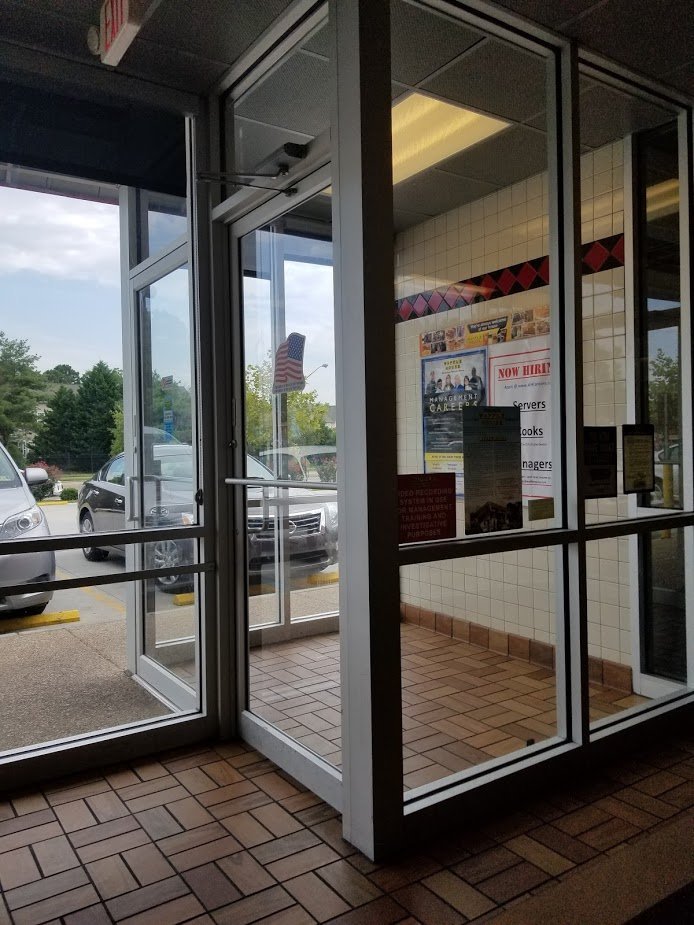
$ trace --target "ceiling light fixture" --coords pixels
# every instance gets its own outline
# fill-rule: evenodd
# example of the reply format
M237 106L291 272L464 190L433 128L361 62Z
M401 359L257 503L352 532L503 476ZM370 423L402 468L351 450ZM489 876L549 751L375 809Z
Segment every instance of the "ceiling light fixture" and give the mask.
M457 105L415 92L394 104L392 115L393 183L397 184L474 145L496 134L509 126L509 122L476 113Z

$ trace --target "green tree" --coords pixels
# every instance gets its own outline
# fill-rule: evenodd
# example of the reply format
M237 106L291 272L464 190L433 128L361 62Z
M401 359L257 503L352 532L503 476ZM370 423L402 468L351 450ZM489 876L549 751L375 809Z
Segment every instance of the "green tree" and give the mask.
M155 370L152 374L152 386L150 394L145 400L148 406L145 410L144 419L147 426L163 430L165 421L164 412L172 412L173 436L182 443L192 443L192 407L190 390L179 382L174 381L162 388L162 377Z
M245 406L246 428L246 443L249 453L256 455L263 450L273 448L273 430L272 359L269 355L260 365L249 365L246 370L246 399ZM279 397L281 416L286 425L285 445L333 445L335 433L324 423L330 405L318 401L317 391L293 391Z
M69 468L71 463L71 457L75 452L79 443L77 426L78 414L77 395L62 384L50 399L50 406L40 423L32 447L32 454L35 459L42 459L51 464Z
M78 385L80 380L80 375L73 367L68 364L59 364L52 369L44 371L43 376L44 380L49 383L53 383L61 385Z
M656 435L662 440L665 446L673 438L680 436L680 409L681 401L680 378L680 367L678 359L667 354L659 347L654 358L650 360L649 381L649 419L655 426Z
M36 405L41 386L41 376L36 367L38 357L30 353L30 349L26 340L12 340L0 330L0 439L16 457L19 453L12 443L13 434L19 430L32 430L36 420Z
M246 398L245 402L246 442L248 452L257 456L260 451L271 448L273 440L271 388L272 384L272 362L268 359L259 366L249 365L246 370Z
M120 370L111 368L103 361L99 361L92 368L82 375L77 395L77 410L78 448L80 452L80 467L95 469L105 461L110 454L113 438L114 415L118 406L122 401L123 387L122 374Z
M122 399L117 405L113 412L112 441L110 451L111 455L116 455L124 451L124 419L123 404Z

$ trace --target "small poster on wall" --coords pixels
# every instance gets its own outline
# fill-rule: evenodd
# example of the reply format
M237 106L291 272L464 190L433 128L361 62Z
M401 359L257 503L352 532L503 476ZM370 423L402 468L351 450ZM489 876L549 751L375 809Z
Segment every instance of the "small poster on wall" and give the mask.
M617 497L617 428L613 426L589 426L584 428L584 498L589 499Z
M457 494L462 497L463 487L463 410L467 407L485 406L487 400L486 367L486 349L459 352L441 357L429 357L422 360L422 399L424 466L426 473L451 472L457 475Z
M622 429L623 449L623 485L625 494L643 492L649 492L655 489L654 449L655 441L655 430L654 425L623 425Z
M466 462L464 477L465 489L465 534L477 534L519 529L523 527L520 409L516 407L469 407L464 409L464 451Z
M548 337L525 340L521 339L489 349L490 404L497 406L516 406L521 413L523 497L529 499L553 497L553 458L551 434L551 374L552 370L550 345Z
M399 524L399 540L400 544L452 538L456 536L456 495L455 474L439 474L407 474L398 476Z

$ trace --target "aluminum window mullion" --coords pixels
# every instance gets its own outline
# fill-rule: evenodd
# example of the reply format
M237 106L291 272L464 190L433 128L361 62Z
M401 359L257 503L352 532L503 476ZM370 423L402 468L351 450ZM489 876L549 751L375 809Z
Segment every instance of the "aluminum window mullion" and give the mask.
M350 580L340 581L343 772L343 825L346 838L373 858L400 844L403 820L402 724L397 506L396 396L393 315L382 308L394 302L392 223L390 8L388 0L330 0L334 99L333 122L333 220L335 267L336 384L338 396L338 499L340 514L340 572Z
M691 100L671 86L664 86L656 80L635 72L613 60L609 59L598 53L584 48L579 48L578 55L582 74L593 77L601 82L622 90L626 89L631 92L635 91L641 96L659 105L686 107L691 106Z
M148 568L101 575L95 575L64 579L55 579L51 581L29 582L13 585L0 585L0 597L29 593L39 593L45 591L55 591L102 585L117 584L150 579L159 577L162 573L162 569L154 568ZM196 574L204 572L210 572L214 570L214 563L174 566L164 571L166 575L177 575Z
M492 536L485 538L475 537L400 546L398 553L399 566L423 564L431 562L485 555L553 545L563 545L578 540L578 530L556 529L528 531Z
M694 343L691 314L694 303L694 277L691 266L692 244L692 231L694 224L694 121L692 109L688 109L679 114L679 125L680 239L680 297L681 353L681 373L682 403L680 432L681 436L681 463L683 467L683 505L685 510L694 507L694 467L692 462L694 417L694 389L691 384L694 367ZM684 530L685 604L686 684L690 689L694 686L694 530L691 526Z
M555 37L547 27L516 15L511 11L506 9L502 11L485 0L429 0L404 0L415 5L422 4L453 17L479 29L485 33L508 41L509 31L513 30L513 43L534 52L546 55L553 46L559 47L567 40L559 35Z
M276 19L273 23L234 64L218 82L213 92L215 96L221 97L228 92L234 99L241 96L249 87L254 85L273 67L281 60L300 42L304 40L319 26L324 22L327 15L328 4L319 0L295 0L290 9Z
M557 120L555 139L557 178L554 206L549 213L558 219L559 234L553 236L556 241L555 265L562 275L559 296L564 329L564 429L566 460L564 486L565 495L564 524L577 532L577 540L568 547L564 560L565 576L564 642L565 672L564 687L566 699L568 731L572 740L582 744L588 741L589 713L586 571L585 501L581 481L584 460L583 417L582 285L580 244L580 128L578 54L576 43L564 45L557 57L557 80L555 113Z

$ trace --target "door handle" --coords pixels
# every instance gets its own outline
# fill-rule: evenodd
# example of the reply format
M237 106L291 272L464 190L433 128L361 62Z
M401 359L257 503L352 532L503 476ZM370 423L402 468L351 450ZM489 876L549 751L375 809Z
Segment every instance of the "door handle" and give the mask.
M133 522L137 524L139 521L139 505L137 504L138 496L138 492L133 490L137 482L137 478L133 476L128 476L126 480L127 484L127 498L126 517L128 521Z

